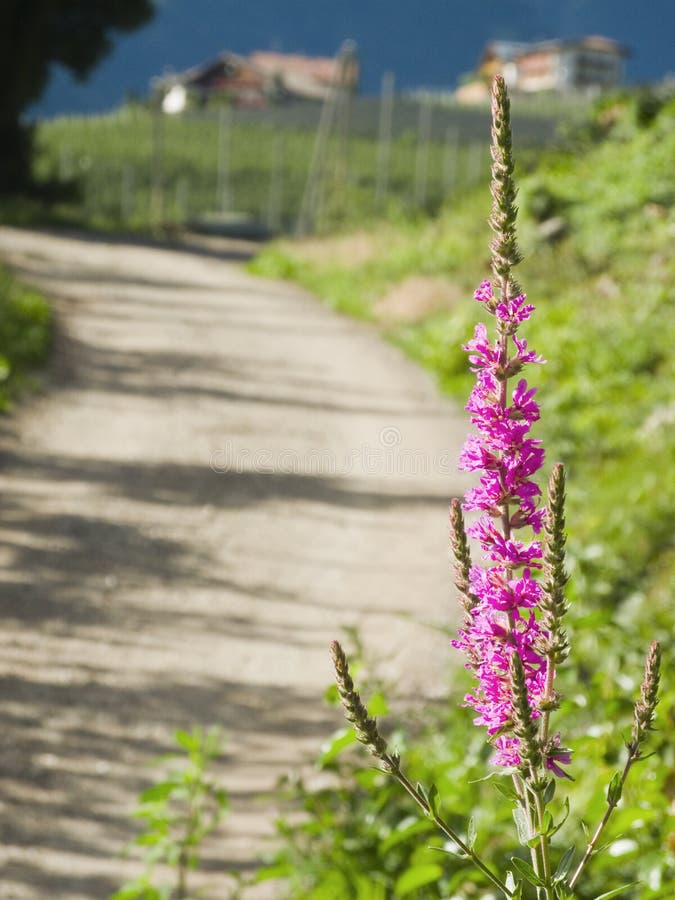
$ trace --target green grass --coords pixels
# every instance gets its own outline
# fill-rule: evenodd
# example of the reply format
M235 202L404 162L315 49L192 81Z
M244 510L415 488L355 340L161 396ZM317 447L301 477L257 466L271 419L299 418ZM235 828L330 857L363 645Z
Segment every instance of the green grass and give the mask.
M607 835L611 841L623 834L625 854L599 857L589 868L590 880L577 894L583 900L638 877L643 884L624 896L637 900L671 897L675 866L675 823L672 816L675 751L669 741L675 716L675 689L668 678L673 656L675 564L672 517L675 506L675 458L673 388L675 333L675 172L675 105L665 106L657 117L641 125L630 102L605 141L580 141L569 153L550 153L520 172L521 240L526 259L517 274L538 311L527 327L527 341L549 361L530 376L539 388L542 419L538 426L550 463L560 458L568 467L572 664L563 675L562 690L567 699L557 725L575 752L571 825L562 832L561 850L582 815L591 826L602 814L604 787L619 764L648 644L655 637L663 644L665 680L653 756L641 766ZM444 275L466 292L466 302L411 324L389 326L387 336L436 373L443 388L463 403L473 383L461 345L470 337L479 309L470 299L475 286L489 274L488 229L489 198L480 190L447 208L436 221L406 226L378 226L371 233L373 252L364 267L340 266L327 248L325 264L303 258L303 244L284 243L265 250L251 266L257 272L295 278L339 310L372 319L374 303L391 287L412 274ZM300 825L281 823L284 843L276 861L293 897L380 898L402 895L401 878L413 868L441 863L443 877L409 895L419 897L481 896L464 862L429 849L430 834L417 834L410 806L386 779L371 772L366 761L342 756L330 763L338 775L338 791L301 788L295 796L308 817ZM496 797L491 783L468 784L484 774L488 750L459 703L469 683L455 675L448 706L407 750L413 779L436 783L453 823L461 830L461 813L478 810L479 844L488 857L501 861L513 842L505 836L512 824L495 811ZM558 239L544 238L540 223L554 215L560 218Z
M21 392L33 384L31 373L46 361L51 341L51 310L45 298L40 294L19 284L5 268L0 266L0 411L6 411Z

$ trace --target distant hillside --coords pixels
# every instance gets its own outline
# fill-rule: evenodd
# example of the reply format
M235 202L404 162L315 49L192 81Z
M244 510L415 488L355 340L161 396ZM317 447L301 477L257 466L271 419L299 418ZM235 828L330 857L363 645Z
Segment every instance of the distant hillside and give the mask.
M343 0L338 4L318 4L309 0L257 0L246 5L237 0L157 0L157 18L143 30L120 41L111 55L84 86L76 84L61 71L55 71L52 86L35 111L39 116L69 112L98 111L117 106L128 92L146 93L150 78L170 68L180 70L210 57L224 49L247 53L255 49L275 49L330 56L346 37L356 40L362 56L363 93L376 92L384 70L394 70L399 87L430 86L455 86L458 76L474 67L485 41L496 38L531 40L599 33L626 43L632 52L628 67L629 81L646 81L660 78L672 67L673 0L654 0L637 15L632 0L477 0L473 5L445 0L427 0L422 4L408 0Z

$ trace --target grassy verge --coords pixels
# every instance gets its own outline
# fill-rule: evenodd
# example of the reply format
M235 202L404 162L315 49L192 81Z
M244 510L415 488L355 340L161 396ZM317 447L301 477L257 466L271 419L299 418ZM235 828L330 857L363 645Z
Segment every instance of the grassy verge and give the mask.
M51 310L46 300L41 294L18 283L5 267L0 266L0 411L6 411L19 394L33 385L31 373L46 361L51 341Z
M675 212L675 118L673 102L645 121L636 103L611 110L613 124L605 141L581 140L572 152L546 155L521 175L522 243L526 258L518 274L538 312L527 328L527 340L550 361L536 376L542 410L539 434L547 444L549 462L560 459L568 465L573 664L563 677L565 741L575 748L572 825L596 823L603 810L604 788L618 764L647 645L654 637L662 641L667 661L673 658L675 555L671 522L675 499L672 383L675 339ZM342 311L378 320L381 297L413 276L445 277L467 300L447 303L412 320L383 323L387 336L436 373L444 389L464 401L472 383L460 345L471 335L478 309L468 298L488 272L487 229L488 199L473 193L433 222L415 226L373 229L364 265L352 267L327 247L323 258L301 243L272 246L252 264L256 272L296 279ZM297 795L308 817L300 826L281 823L285 843L278 856L276 874L287 878L293 897L383 897L411 895L419 897L484 896L463 861L429 849L430 836L387 780L340 755L328 761L339 775L339 790L315 792L301 788ZM637 877L642 885L624 895L639 900L670 897L675 874L674 753L667 736L675 718L675 689L666 682L654 757L644 762L608 835L613 847L590 868L590 881L576 895L585 900ZM467 784L483 774L488 749L470 733L470 716L456 708L467 685L453 686L450 707L409 750L413 779L437 784L446 810L476 811L481 850L498 860L506 851L506 822L496 814L492 783ZM461 830L461 817L450 813L454 825ZM564 828L561 849L571 830Z

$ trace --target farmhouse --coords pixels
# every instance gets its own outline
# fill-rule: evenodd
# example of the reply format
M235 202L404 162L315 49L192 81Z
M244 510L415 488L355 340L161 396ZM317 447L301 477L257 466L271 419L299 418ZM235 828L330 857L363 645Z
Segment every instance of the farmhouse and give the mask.
M346 43L336 57L329 58L256 51L246 57L226 50L214 59L181 72L153 79L152 89L164 97L164 109L168 112L180 112L190 97L202 105L215 96L225 97L237 106L246 107L264 106L269 103L292 99L322 100L340 87L356 92L359 78L358 60L353 44Z
M457 99L472 102L481 97L481 85L489 85L494 74L502 73L512 92L533 93L547 92L559 94L582 93L596 93L617 86L623 78L624 61L628 54L627 48L612 39L599 36L588 36L575 40L552 40L535 43L493 41L486 46L473 77L456 92Z

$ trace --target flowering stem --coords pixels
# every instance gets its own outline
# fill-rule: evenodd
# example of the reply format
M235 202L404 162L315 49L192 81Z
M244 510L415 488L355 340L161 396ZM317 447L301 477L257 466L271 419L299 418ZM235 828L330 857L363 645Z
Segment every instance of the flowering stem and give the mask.
M422 795L418 789L413 785L401 770L396 757L386 757L385 764L385 771L397 780L427 815L447 837L451 839L456 845L483 873L493 885L503 892L506 897L511 897L512 893L501 879L491 871L478 855L474 852L440 816L437 812Z
M589 842L584 855L569 883L569 888L573 889L590 858L601 835L619 801L622 792L619 790L616 797L609 796L607 809L594 834ZM622 789L632 765L639 757L629 755L620 778L620 784Z
M641 687L641 695L634 708L634 722L630 741L626 745L628 753L625 765L621 774L616 774L610 783L607 794L607 809L587 847L584 856L569 883L569 888L573 889L590 858L601 835L620 799L627 776L633 764L643 758L641 748L652 728L655 710L657 704L660 679L661 651L659 643L655 641L650 646L646 661L644 677Z
M397 753L389 753L386 741L379 732L376 720L368 715L367 710L354 686L349 670L348 660L338 641L332 641L331 646L331 654L334 666L338 691L347 719L353 725L357 739L377 758L381 761L383 771L390 775L400 784L444 834L481 870L488 880L508 897L513 894L497 875L493 873L469 845L464 842L454 830L438 813L435 802L424 796L419 788L414 787L400 767L400 759Z

